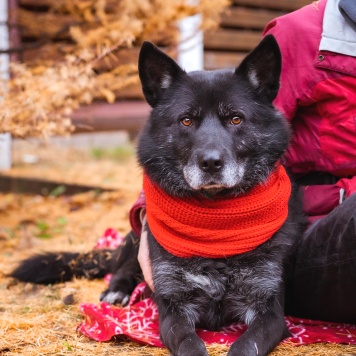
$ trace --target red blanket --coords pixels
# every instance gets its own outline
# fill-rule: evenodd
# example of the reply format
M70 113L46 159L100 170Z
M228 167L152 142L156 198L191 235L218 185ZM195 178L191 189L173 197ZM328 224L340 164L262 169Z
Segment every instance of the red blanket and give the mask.
M104 303L96 304L91 304L87 303L81 304L80 309L84 316L84 321L78 328L81 333L97 341L107 341L116 335L125 335L136 341L154 346L163 347L159 337L158 313L157 308L152 299L146 296L144 292L146 287L145 282L137 286L132 295L128 306L121 308ZM285 317L289 329L292 336L284 340L297 345L319 342L329 342L351 344L356 344L356 325L334 323L309 320L290 317ZM234 324L223 328L217 332L198 329L197 333L207 344L217 343L229 345L239 338L246 329L246 326L242 324ZM113 241L120 242L122 237L113 230L107 230L103 238L99 240L97 247L115 247ZM107 238L108 243L104 243Z

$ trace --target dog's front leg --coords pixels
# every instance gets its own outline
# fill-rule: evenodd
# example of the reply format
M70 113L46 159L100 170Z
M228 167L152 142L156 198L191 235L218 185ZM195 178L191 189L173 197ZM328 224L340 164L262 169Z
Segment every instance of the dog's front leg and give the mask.
M166 347L169 349L173 356L208 356L208 354L204 342L196 335L195 326L192 322L190 322L186 314L173 306L171 302L163 300L157 301L159 312L160 330L161 338Z
M189 303L189 295L192 287L187 285L187 281L185 275L185 270L182 266L182 261L168 253L158 244L147 225L148 236L147 235L152 271L154 287L154 299L157 305L159 314L160 333L162 341L171 352L173 356L208 356L204 342L196 335L195 326L199 318L199 307L194 303Z
M231 347L228 353L228 356L262 356L266 355L277 346L280 341L289 336L289 332L284 319L283 309L276 298L271 307L265 312L256 316L251 323L246 331Z
M116 250L113 255L111 263L111 269L112 277L108 288L101 295L100 300L112 304L117 304L126 305L133 290L140 280L143 280L141 269L137 259L139 244L139 237L132 231L127 234L123 242Z

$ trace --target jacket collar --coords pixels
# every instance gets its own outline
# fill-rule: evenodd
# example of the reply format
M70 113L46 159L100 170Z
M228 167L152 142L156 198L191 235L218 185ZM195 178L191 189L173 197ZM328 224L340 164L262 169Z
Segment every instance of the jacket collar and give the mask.
M356 23L346 14L344 10L340 10L339 5L340 0L328 0L326 6L323 21L323 30L319 50L332 52L346 55L356 57ZM346 0L347 4L348 0Z

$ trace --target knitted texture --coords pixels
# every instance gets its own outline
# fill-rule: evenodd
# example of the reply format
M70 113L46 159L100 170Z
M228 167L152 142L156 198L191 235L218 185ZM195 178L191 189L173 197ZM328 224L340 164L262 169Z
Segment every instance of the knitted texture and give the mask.
M146 195L147 213L147 220L151 231L160 245L170 253L179 257L187 257L198 256L212 258L226 257L251 251L269 239L282 225L288 216L288 202L291 191L291 184L288 176L282 166L278 166L265 183L254 187L249 193L232 198L210 200L206 198L179 198L169 196L155 184L144 173L143 186Z

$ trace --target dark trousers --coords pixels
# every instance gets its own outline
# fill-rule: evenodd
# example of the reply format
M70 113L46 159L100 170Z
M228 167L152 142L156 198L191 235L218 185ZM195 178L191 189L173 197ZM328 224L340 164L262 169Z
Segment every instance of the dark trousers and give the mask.
M325 217L319 220L308 228L300 242L295 255L294 270L291 275L290 283L287 284L286 301L286 314L304 318L339 322L356 323L356 193L348 198L340 205Z

